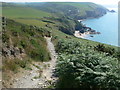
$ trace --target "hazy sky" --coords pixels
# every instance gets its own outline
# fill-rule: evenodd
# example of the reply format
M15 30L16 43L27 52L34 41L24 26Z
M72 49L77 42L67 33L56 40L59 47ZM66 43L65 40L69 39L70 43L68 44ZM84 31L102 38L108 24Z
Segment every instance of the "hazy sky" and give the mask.
M0 0L0 1L7 2L93 2L98 4L107 5L115 5L116 4L117 5L120 0Z

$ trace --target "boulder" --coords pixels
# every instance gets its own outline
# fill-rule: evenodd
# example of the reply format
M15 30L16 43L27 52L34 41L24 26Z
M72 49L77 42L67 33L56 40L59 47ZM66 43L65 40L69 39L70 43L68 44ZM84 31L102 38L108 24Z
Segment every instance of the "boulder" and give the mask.
M18 47L16 47L14 48L15 56L16 56L20 54L20 51Z
M20 55L24 53L25 53L24 49L16 47L15 47L11 45L12 46L4 46L4 48L2 48L2 56L11 58L11 57L15 58L13 57L22 58Z

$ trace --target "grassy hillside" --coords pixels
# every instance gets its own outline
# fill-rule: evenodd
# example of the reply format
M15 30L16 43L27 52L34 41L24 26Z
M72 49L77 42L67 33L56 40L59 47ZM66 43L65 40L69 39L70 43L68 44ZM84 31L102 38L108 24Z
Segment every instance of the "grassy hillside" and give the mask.
M3 16L7 16L5 17L10 18L18 22L23 23L29 25L34 25L44 27L48 24L51 25L53 25L53 23L47 22L43 20L45 19L49 20L48 19L53 22L57 24L56 25L60 31L61 31L68 34L73 35L74 32L77 27L78 30L78 26L80 30L82 26L83 25L78 24L77 20L75 22L75 19L79 19L83 19L91 17L98 17L104 15L106 13L107 9L99 5L92 3L67 3L63 2L59 3L53 3L49 2L51 3L19 3L15 4L11 3L3 3ZM54 8L55 7L57 8Z
M20 7L6 6L8 7L3 7L3 16L5 16L9 18L13 18L11 19L16 18L39 18L49 16L47 17L51 16L51 14L46 12L42 11L27 7Z
M93 3L85 2L87 3L83 2L84 3L79 2L75 3L71 2L62 2L56 3L50 2L48 3L32 3L18 4L14 5L16 4L9 4L3 3L4 8L3 9L3 14L10 17L19 18L27 17L28 18L39 18L44 16L44 17L48 16L46 17L50 16L51 13L58 16L62 15L66 15L71 17L72 18L79 19L91 17L98 17L104 15L107 11L107 9L99 5ZM18 15L22 14L21 15L21 16ZM26 15L30 14L29 15L29 16ZM15 15L12 15L13 14Z
M42 3L44 4L38 3L27 3L26 5L30 7L36 8L36 9L45 11L51 13L58 14L56 15L61 14L66 15L72 17L70 18L79 19L84 19L90 17L98 17L104 15L106 13L107 9L99 5L93 3L87 2L86 3L82 2L84 3L80 2L75 3L73 2L63 2L55 3L51 2L49 3Z
M120 87L120 74L119 69L120 65L118 59L120 57L119 53L120 54L117 50L118 48L113 46L102 44L100 43L74 37L73 34L76 27L82 28L82 25L78 23L76 19L79 18L86 18L91 17L91 15L95 14L94 18L95 17L105 14L107 10L103 7L92 3L27 3L23 5L19 4L6 4L3 8L4 11L3 16L7 16L5 17L13 19L11 20L7 20L7 26L4 32L3 33L3 48L7 48L8 52L10 48L6 46L13 46L13 48L20 48L26 52L22 53L26 56L22 58L22 62L14 57L14 60L9 60L8 55L4 60L4 70L9 70L16 71L15 67L20 67L25 68L27 63L32 60L39 61L46 61L50 59L49 54L46 48L46 42L43 37L44 35L48 35L49 37L50 31L52 36L52 41L54 44L56 48L56 50L58 54L58 64L56 68L56 74L59 78L59 80L56 86L56 87L63 88L85 88L96 90L103 88L107 88L108 89L112 88L119 89ZM15 8L12 7L15 5Z
M13 72L13 74L18 73L20 68L26 69L29 70L31 69L30 66L31 63L34 62L38 62L49 61L50 59L50 55L47 49L46 39L45 41L44 37L45 35L49 35L49 31L48 31L43 28L39 28L35 26L22 24L9 19L7 19L6 24L7 25L4 29L3 27L2 38L2 45L3 67L3 75L4 85L5 87L7 83L10 79L11 72Z

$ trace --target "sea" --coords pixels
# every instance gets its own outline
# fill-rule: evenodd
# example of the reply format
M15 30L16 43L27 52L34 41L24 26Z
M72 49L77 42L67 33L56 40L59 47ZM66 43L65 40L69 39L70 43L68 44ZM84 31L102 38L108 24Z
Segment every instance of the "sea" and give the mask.
M94 18L83 20L82 23L89 27L90 27L94 30L97 30L95 31L102 33L100 34L90 35L86 35L85 39L86 39L99 42L111 45L118 46L119 46L118 41L119 41L118 38L119 34L118 36L118 12L117 8L109 8L110 10L114 10L117 12L113 13L109 12L105 15L101 17L97 18Z

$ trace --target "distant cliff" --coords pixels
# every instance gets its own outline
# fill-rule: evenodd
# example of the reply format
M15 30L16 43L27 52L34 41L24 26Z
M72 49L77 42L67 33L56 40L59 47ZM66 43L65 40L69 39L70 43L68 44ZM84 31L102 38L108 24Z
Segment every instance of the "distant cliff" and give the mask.
M34 24L36 21L39 27L41 25L48 27L49 27L49 24L55 24L55 25L58 29L59 30L67 34L72 35L74 34L75 30L79 30L84 29L84 26L76 20L91 18L94 18L102 16L107 13L108 10L104 7L100 5L88 2L45 2L37 3L33 2L35 3L23 3L25 4L19 3L3 3L3 15L7 17L8 18L15 18L15 20L16 20L21 23L21 22L26 24L27 23ZM31 19L31 23L30 21ZM45 24L47 25L44 25Z
M93 18L100 17L106 14L108 12L106 10L101 8L97 8L96 10L92 11L86 11L86 15L80 16L76 15L75 18L76 19L80 19Z
M74 2L58 2L60 3L56 2L48 2L46 3L41 3L43 4L39 3L27 3L27 6L30 7L40 10L47 12L52 13L59 16L62 15L68 16L75 19L82 19L98 17L102 16L107 13L107 11L109 10L104 7L100 5L88 2L76 2L78 3Z

